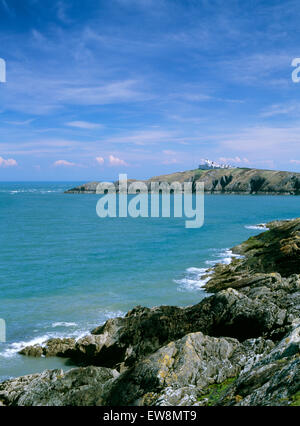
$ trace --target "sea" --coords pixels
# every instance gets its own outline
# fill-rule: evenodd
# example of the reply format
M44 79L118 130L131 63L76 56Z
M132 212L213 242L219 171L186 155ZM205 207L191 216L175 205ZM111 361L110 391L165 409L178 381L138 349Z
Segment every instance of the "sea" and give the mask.
M110 318L122 316L136 305L148 306L167 305L187 306L197 303L208 296L203 287L207 280L203 277L208 269L217 263L230 263L234 256L230 249L235 245L265 230L257 225L276 219L290 219L300 216L300 197L284 196L205 195L205 218L202 228L185 229L185 218L99 218L95 212L99 194L64 194L65 190L73 187L83 182L1 182L0 187L0 317L6 323L6 342L0 342L0 381L53 368L72 368L66 360L58 358L30 358L19 355L18 351L26 345L40 343L52 337L72 337L79 338Z

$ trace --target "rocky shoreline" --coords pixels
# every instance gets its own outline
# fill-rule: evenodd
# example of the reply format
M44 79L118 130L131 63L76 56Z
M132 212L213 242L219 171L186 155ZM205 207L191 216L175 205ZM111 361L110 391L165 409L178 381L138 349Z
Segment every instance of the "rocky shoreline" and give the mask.
M273 406L300 405L300 219L286 221L275 221L266 225L269 230L233 248L233 252L240 255L228 265L217 265L209 271L209 280L205 286L208 293L212 294L196 305L183 308L168 306L149 308L138 306L127 313L125 317L111 319L81 339L51 339L44 344L24 348L20 353L25 356L58 356L67 358L77 366L67 372L53 370L8 380L0 384L0 405L7 406L124 406L128 405L185 406L258 406L262 405Z

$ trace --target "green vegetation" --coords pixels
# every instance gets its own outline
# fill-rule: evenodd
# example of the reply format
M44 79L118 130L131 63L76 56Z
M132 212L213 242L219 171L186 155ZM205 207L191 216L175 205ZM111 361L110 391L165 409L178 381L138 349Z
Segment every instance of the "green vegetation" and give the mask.
M292 397L292 401L291 406L300 406L300 391L299 391L294 395Z
M197 401L202 401L207 399L207 401L206 405L210 406L214 406L218 400L219 400L223 393L225 393L230 386L236 379L236 377L232 378L230 378L219 384L215 384L211 385L206 388L206 393L199 397Z

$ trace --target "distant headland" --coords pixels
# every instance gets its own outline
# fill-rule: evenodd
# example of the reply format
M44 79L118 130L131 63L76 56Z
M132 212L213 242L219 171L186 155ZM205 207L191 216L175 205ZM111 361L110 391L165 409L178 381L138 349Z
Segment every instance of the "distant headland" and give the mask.
M211 164L205 163L200 165L197 169L153 177L142 182L147 184L150 191L151 182L166 182L170 184L173 182L192 182L194 187L199 182L204 182L205 193L216 194L235 194L284 195L300 195L300 173L283 171L277 171L249 168L240 168L227 165L220 165L213 162L208 162ZM96 193L96 189L100 181L89 182L68 190L64 193ZM136 180L130 180L127 182L133 182Z

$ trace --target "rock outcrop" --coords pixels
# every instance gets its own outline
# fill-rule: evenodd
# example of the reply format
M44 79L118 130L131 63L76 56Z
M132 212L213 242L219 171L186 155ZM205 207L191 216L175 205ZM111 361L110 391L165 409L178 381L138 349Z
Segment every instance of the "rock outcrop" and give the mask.
M218 291L227 287L242 288L248 285L252 286L255 281L267 281L274 284L284 282L283 277L287 278L300 273L300 219L272 222L266 226L271 229L256 236L251 237L246 241L232 249L233 253L242 255L242 258L236 258L230 265L217 265L213 270L214 273L212 278L206 285L207 291Z
M196 402L198 397L209 384L216 383L221 383L230 378L236 377L243 366L251 362L265 352L269 351L273 346L272 342L267 342L260 339L240 344L237 339L225 338L215 338L206 336L200 332L189 334L181 339L170 343L144 359L121 375L112 385L104 399L107 405L135 405L154 404L159 400L159 405L168 405L175 396L169 397L180 389L190 388L188 403ZM176 406L180 402L182 401L176 401Z
M216 402L216 405L235 405L246 406L250 405L254 406L269 405L300 405L300 326L296 325L290 334L285 337L271 352L256 363L250 368L246 368L237 379ZM236 395L240 395L238 401Z
M233 249L243 257L234 259L230 265L216 265L210 272L211 279L206 283L206 290L213 294L195 305L184 308L169 306L147 308L139 306L133 309L124 317L111 319L81 339L51 339L43 345L24 348L21 353L28 356L60 356L70 358L74 364L81 366L66 372L56 370L9 380L0 384L0 404L7 405L217 405L299 405L300 379L299 375L300 333L300 276L299 239L300 219L273 223L267 224L270 230L250 239Z
M40 374L30 375L0 383L0 399L4 405L19 406L87 406L102 405L102 396L106 387L119 376L116 371L100 367L89 366L85 368L75 368L65 373L61 370L47 370Z
M58 338L53 338L46 341L44 345L38 345L28 346L24 348L20 351L20 354L35 357L45 356L46 357L51 357L55 356L62 357L68 357L72 355L72 352L75 348L76 342L74 338L66 338L62 339Z
M79 339L76 344L72 341L69 348L65 347L65 353L60 350L61 345L57 343L58 352L52 351L52 355L68 357L75 363L79 364L103 366L123 370L161 347L190 333L201 331L207 335L219 337L221 336L234 337L240 340L259 337L272 338L275 334L282 335L288 331L294 317L289 317L287 310L279 307L271 301L250 298L234 289L229 288L203 300L195 306L184 308L165 306L150 309L141 307L137 307L131 311L123 318L116 318L108 320L105 324L92 331L92 334ZM47 353L48 341L44 348L33 347L37 354ZM32 355L32 347L22 349L20 353Z

